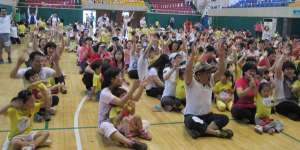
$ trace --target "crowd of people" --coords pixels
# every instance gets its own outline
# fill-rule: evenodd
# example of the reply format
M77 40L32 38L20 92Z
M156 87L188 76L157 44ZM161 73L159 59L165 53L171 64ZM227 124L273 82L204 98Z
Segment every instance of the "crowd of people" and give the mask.
M32 131L33 122L41 122L42 118L46 121L51 121L51 115L55 115L55 106L59 104L59 97L53 94L61 93L67 94L63 70L60 66L60 59L64 53L74 53L77 57L77 64L79 68L79 73L83 75L82 81L86 88L86 92L89 96L88 101L99 100L98 123L98 132L111 140L121 143L135 149L147 149L147 144L134 140L135 136L147 140L153 139L147 132L150 125L149 121L143 120L140 115L136 114L136 107L145 89L147 96L161 99L161 106L167 112L182 111L185 125L191 132L191 136L195 139L207 134L222 138L233 138L233 130L223 129L229 122L229 117L221 112L228 110L235 119L241 120L247 124L256 124L254 130L261 135L264 131L270 134L283 131L283 122L272 118L272 113L276 112L285 116L294 121L299 121L300 115L300 108L298 104L300 99L300 70L298 69L300 44L298 35L287 36L283 38L277 33L277 37L270 37L270 29L261 23L262 38L253 36L248 30L239 30L235 31L210 27L200 32L198 25L194 26L189 18L179 29L173 29L169 24L163 32L157 31L152 23L148 29L145 17L142 17L138 28L133 28L131 20L133 16L124 16L123 25L115 26L114 22L103 13L97 20L97 27L89 28L77 21L65 30L63 18L59 18L56 11L45 23L45 17L37 20L38 6L35 11L28 11L28 20L17 23L13 20L16 11L13 4L13 12L8 16L6 8L1 8L0 45L1 50L0 57L3 64L2 53L3 48L7 52L10 64L11 44L15 39L10 40L10 35L14 38L20 38L23 53L29 53L29 59L21 55L10 73L10 78L23 80L24 88L11 102L0 110L0 114L11 118L11 129L8 137L14 148L22 148L26 150L31 150L39 146L47 146L51 144L48 131ZM215 100L219 114L211 112L211 103ZM131 84L125 79L125 75L134 80ZM20 68L24 62L28 68ZM174 26L174 17L169 23ZM28 23L28 31L23 24ZM20 123L23 128L18 128Z

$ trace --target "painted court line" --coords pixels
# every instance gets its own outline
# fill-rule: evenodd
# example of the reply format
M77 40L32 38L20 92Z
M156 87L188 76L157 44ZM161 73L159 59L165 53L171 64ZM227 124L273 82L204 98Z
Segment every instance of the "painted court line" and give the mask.
M10 142L8 139L9 132L8 132L5 142L2 148L2 150L7 150L8 147Z
M78 128L78 119L79 113L83 104L85 100L88 96L87 94L86 96L84 96L79 105L76 111L74 118L74 128ZM80 137L79 131L78 129L74 129L75 135L76 140L77 150L82 150L81 142Z

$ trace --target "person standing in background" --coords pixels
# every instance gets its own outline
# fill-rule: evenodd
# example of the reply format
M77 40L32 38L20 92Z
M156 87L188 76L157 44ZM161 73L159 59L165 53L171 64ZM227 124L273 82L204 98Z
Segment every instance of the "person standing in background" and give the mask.
M175 20L173 16L172 17L170 20L170 25L173 29L174 28L174 24Z
M145 18L145 16L141 18L140 23L140 27L144 27L146 23Z
M21 19L21 13L20 15L19 10L16 10L16 12L14 18L15 23L18 23L18 25Z
M0 9L1 13L0 22L0 64L3 64L4 62L5 61L2 58L3 50L4 48L6 53L7 51L8 55L8 63L12 63L11 58L11 48L10 35L11 19L12 21L16 12L15 5L15 0L12 0L12 6L13 12L9 15L7 15L7 9L3 7L3 8Z
M261 31L261 24L260 26L259 22L256 22L255 26L254 27L256 33L256 37L258 38L262 38L260 37Z
M184 23L185 27L185 31L189 32L190 31L192 27L191 18L189 18L188 21L187 21Z
M92 29L94 26L93 25L94 17L92 12L90 18L90 22Z

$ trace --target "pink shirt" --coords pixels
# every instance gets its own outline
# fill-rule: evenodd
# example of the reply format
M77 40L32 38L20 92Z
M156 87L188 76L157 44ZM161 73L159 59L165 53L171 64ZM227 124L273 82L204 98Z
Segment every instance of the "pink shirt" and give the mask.
M249 108L253 108L257 106L255 105L254 104L254 90L252 90L248 95L242 98L235 98L234 100L234 104L232 105L232 109L238 107ZM237 79L235 83L235 89L239 88L243 88L241 89L245 90L249 87L249 83L248 79L244 78L246 77L242 77L238 79ZM259 83L255 78L254 80L258 89L259 86Z
M88 53L86 57L85 57L82 55L86 52L87 48L88 47L82 47L81 52L82 54L80 58L80 62L84 60L86 60L90 58L92 54L92 48L90 49L88 49Z
M126 49L124 49L125 58L124 56L125 60L126 61L124 62L129 64L130 60L130 50Z
M261 25L259 24L257 24L253 27L255 27L255 31L260 31L261 29Z

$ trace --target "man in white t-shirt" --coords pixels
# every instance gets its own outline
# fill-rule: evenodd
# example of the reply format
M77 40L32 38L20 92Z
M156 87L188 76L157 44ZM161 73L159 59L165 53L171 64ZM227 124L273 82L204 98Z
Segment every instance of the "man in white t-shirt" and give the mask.
M194 57L194 53L191 53L191 55L186 66L185 86L186 94L186 106L184 114L184 123L188 129L192 130L192 137L195 139L202 135L207 134L215 135L215 136L223 138L230 138L233 136L233 132L229 129L225 130L220 130L228 124L229 120L228 116L221 114L215 114L211 112L211 108L212 90L216 80L217 82L223 75L225 71L225 49L223 44L219 44L218 48L217 53L219 57L218 70L215 66L204 63L197 62L193 70ZM212 73L216 71L216 73Z
M58 13L56 12L54 12L50 17L47 22L51 22L52 26L52 27L56 27L57 26L57 22L61 22L60 21L59 17L57 17Z
M10 34L11 20L13 19L16 12L15 5L15 0L13 0L12 3L13 12L9 15L7 15L7 9L3 7L4 8L1 8L0 26L0 64L3 64L4 62L3 58L2 57L3 52L3 48L6 50L4 51L8 53L8 62L11 63L12 63L11 58L11 49Z
M145 18L146 17L142 17L142 19L140 21L140 27L144 27L146 23Z

